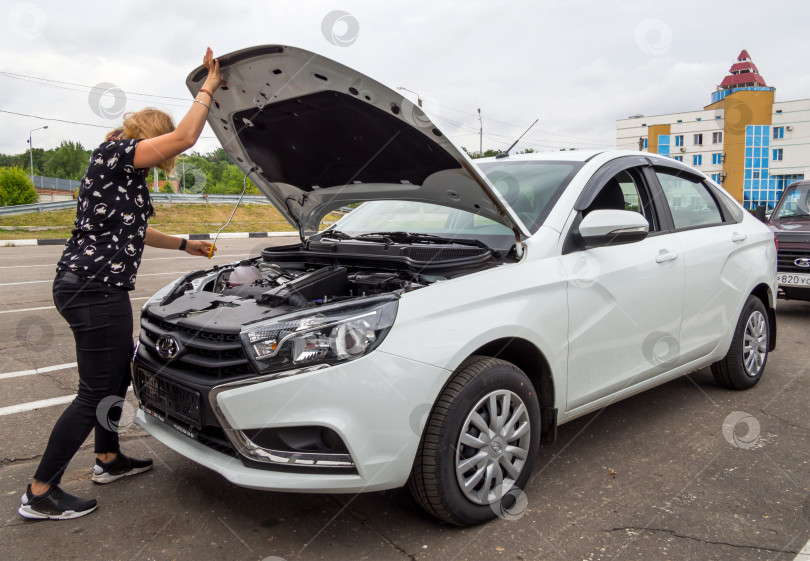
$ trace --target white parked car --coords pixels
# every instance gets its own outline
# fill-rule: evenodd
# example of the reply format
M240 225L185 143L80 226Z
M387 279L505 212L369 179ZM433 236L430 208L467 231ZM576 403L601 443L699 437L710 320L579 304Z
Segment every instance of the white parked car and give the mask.
M558 152L470 161L420 109L394 91L345 66L300 49L264 45L220 57L228 88L218 92L208 121L230 156L301 234L300 244L266 248L258 258L190 273L161 290L143 307L139 347L133 365L134 387L142 405L136 420L164 444L241 486L278 491L349 493L409 486L416 501L437 518L463 526L491 519L527 482L543 442L553 441L558 425L692 371L710 366L719 385L742 390L758 383L775 342L776 253L772 233L702 173L671 159L635 152ZM315 233L322 218L337 207L369 200L319 235ZM189 76L188 87L196 94L206 72L200 67Z

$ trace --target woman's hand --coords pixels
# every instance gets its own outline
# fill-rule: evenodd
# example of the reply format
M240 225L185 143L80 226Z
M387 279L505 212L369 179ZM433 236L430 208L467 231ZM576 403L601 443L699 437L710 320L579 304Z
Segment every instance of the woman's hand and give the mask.
M225 84L221 77L218 61L213 58L213 53L210 47L206 50L203 63L210 73L203 85L203 89L207 89L210 94L203 92L196 94L203 103L192 103L191 107L186 115L180 122L175 130L166 134L152 138L145 139L138 143L136 147L133 161L134 167L139 169L157 166L192 147L197 141L204 127L208 113L213 104L212 95L220 86Z
M208 257L211 249L212 244L202 240L188 240L186 244L185 251L189 254L195 256L199 256ZM214 246L212 254L216 252L216 248Z
M211 91L212 93L222 85L226 85L225 81L221 77L218 59L214 59L212 49L208 47L203 60L204 67L208 69L209 72L203 87Z

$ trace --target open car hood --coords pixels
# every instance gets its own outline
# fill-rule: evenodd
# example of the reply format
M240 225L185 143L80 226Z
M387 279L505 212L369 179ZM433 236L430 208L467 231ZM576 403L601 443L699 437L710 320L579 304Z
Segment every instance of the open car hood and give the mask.
M224 149L244 173L254 170L249 177L303 237L317 231L322 218L331 211L350 203L383 199L419 201L460 209L489 218L512 229L518 237L528 237L530 233L489 180L421 109L395 91L366 76L339 63L306 50L286 46L268 45L248 48L219 57L221 72L228 85L217 91L207 120ZM186 85L196 97L208 73L202 65L189 74Z

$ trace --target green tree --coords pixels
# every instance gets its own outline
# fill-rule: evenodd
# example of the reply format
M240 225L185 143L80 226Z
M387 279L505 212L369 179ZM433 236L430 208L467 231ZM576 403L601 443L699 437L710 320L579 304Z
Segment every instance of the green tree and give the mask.
M475 159L487 157L493 157L500 153L500 150L490 149L485 150L483 153L475 151L471 153L466 147L462 147L462 149L471 159Z
M19 167L4 167L0 169L0 206L7 206L37 203L38 196L30 179L28 174Z
M91 152L84 149L80 142L63 141L60 145L45 162L44 167L45 174L48 176L76 180L80 179L85 172Z

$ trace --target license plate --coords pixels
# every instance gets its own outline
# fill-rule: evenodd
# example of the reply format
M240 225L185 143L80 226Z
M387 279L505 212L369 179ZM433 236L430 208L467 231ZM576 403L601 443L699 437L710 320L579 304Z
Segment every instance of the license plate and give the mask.
M195 440L197 439L197 432L193 427L175 420L145 405L141 405L141 409L146 413L163 422L171 426L176 430Z
M201 397L200 392L183 387L170 381L159 377L151 372L139 367L135 372L135 383L138 387L138 394L143 405L148 409L155 408L179 420L184 421L197 428L201 428Z
M777 284L785 286L789 286L810 287L810 274L806 273L777 273Z

